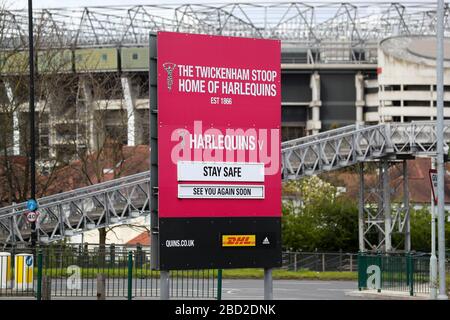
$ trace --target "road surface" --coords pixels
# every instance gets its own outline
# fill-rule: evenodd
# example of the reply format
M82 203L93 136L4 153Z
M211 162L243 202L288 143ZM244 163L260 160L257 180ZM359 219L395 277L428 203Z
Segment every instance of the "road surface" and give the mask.
M274 280L273 289L273 293L274 299L291 300L334 300L363 299L359 297L347 296L346 292L357 290L357 281L332 281L310 280ZM264 298L263 285L263 280L231 280L223 279L223 287L222 296L224 300L255 299L259 300Z
M350 296L345 293L357 290L357 285L356 281L332 281L310 280L274 280L273 289L274 287L273 297L277 300L341 300L364 299L360 297ZM222 300L241 300L245 299L258 300L262 300L264 297L263 287L264 283L262 279L224 279L222 286ZM96 279L84 279L83 284L84 290L67 290L64 281L52 282L52 299L96 299ZM159 299L159 281L155 278L152 282L148 281L138 281L134 282L134 286L133 295L137 295L133 299ZM106 299L122 299L126 298L127 292L125 279L116 283L117 284L107 286L109 293ZM197 291L193 292L191 288L183 293L180 289L178 294L185 296L185 299L198 299L197 297ZM6 299L35 299L31 297L0 297L1 300ZM216 287L211 286L209 297L216 295ZM176 299L184 299L184 297L173 297ZM201 290L198 295L202 295ZM191 297L186 297L187 293Z

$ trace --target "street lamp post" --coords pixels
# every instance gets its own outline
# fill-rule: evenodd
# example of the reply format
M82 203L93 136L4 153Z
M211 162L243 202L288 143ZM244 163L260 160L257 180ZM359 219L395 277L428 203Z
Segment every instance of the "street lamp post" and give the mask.
M436 125L437 145L437 189L438 237L438 258L439 280L439 292L438 299L448 299L446 292L445 259L446 259L445 246L445 210L444 205L445 201L444 182L444 163L443 140L443 136L444 132L443 127L444 118L443 97L444 73L444 0L438 0L437 15L437 53L436 70L437 109Z
M30 200L36 200L36 188L35 147L35 112L34 89L34 50L33 25L32 0L28 0L28 13L29 57L29 111L30 133ZM34 248L37 238L36 227L36 223L32 221L31 226L31 243Z

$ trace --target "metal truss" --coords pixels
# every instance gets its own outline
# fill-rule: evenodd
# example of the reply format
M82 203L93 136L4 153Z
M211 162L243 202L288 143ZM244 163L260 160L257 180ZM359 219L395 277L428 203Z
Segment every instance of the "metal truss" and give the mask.
M313 135L306 136L299 138L286 141L285 141L281 143L281 148L284 149L291 148L311 142L319 141L320 140L338 135L343 133L347 133L352 132L357 128L356 125L350 125L346 126L335 129L330 130Z
M296 179L306 175L311 175L320 173L326 171L330 171L353 165L359 162L365 162L386 155L388 151L393 151L387 147L389 142L385 123L377 125L341 133L337 130L335 135L331 135L322 139L286 147L282 149L282 171L283 179Z
M411 250L410 225L410 213L409 190L409 186L407 176L408 178L408 167L406 160L390 162L391 168L390 173L391 177L395 177L397 175L403 179L394 180L391 184L390 197L394 196L393 203L393 209L391 233L395 232L404 234L403 249L408 252ZM396 244L392 243L393 250L399 250L401 243Z
M358 164L359 182L360 185L358 207L359 205L359 251L396 251L403 250L407 252L411 250L410 232L408 180L404 178L408 176L407 169L407 160L393 161L384 159L370 164L362 162ZM392 235L395 233L404 235L403 248L400 247L402 243L392 243ZM399 171L402 178L393 183L390 179ZM396 199L390 200L395 195Z
M330 171L349 166L362 162L366 162L385 157L393 159L405 156L434 156L436 152L436 124L433 120L407 123L384 123L376 125L356 128L351 126L322 133L318 137L312 136L283 143L282 150L282 173L284 179L297 179L307 175L319 174L325 171ZM448 151L448 143L450 139L450 121L445 121L444 130L444 149Z
M39 199L39 216L37 222L38 238L40 242L45 243L63 239L64 237L71 236L90 230L123 223L140 216L149 215L150 187L150 172L145 172L102 183ZM27 222L25 215L27 211L25 202L0 209L0 243L11 244L19 242L30 242L31 224Z
M360 2L355 4L345 3L296 2L276 3L265 2L206 4L120 6L40 9L34 11L34 18L37 48L49 48L97 46L148 45L148 33L162 30L182 32L276 39L280 39L287 45L291 44L307 53L310 58L307 62L376 62L377 41L390 36L419 34L423 35L435 34L436 24L435 3L425 2L388 3ZM0 47L4 49L26 48L28 43L27 13L19 10L1 10L0 14L2 39ZM447 5L445 31L450 36L450 26L447 18L449 10Z

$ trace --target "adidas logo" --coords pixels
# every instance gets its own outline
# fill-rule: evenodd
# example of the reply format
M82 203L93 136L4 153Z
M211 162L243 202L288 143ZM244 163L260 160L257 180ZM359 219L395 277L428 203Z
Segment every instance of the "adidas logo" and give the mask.
M266 245L270 244L269 239L268 241L268 237L265 237L265 238L262 243L262 244Z

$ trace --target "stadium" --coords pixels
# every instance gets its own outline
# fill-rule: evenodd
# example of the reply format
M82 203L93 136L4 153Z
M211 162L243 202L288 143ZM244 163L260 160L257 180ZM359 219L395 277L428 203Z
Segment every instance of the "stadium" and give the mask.
M149 53L148 44L149 34L162 30L180 32L275 39L282 40L282 139L287 140L351 124L373 124L381 122L405 122L434 119L436 115L435 69L435 41L431 38L435 33L436 12L433 2L380 3L375 6L371 3L262 3L241 3L125 6L41 9L34 11L34 18L37 80L36 93L37 98L36 113L38 118L37 137L40 163L43 168L50 159L72 159L72 154L98 149L108 137L118 138L124 145L133 146L149 143ZM28 116L27 87L28 57L27 12L3 9L1 13L2 19L0 54L0 97L1 103L0 118L5 134L0 143L1 154L22 155L27 151L23 148ZM450 64L447 49L445 77L445 116L450 118ZM450 33L450 27L445 23L445 34ZM446 48L450 49L450 42L446 42Z

